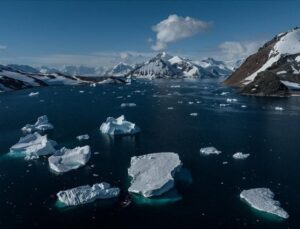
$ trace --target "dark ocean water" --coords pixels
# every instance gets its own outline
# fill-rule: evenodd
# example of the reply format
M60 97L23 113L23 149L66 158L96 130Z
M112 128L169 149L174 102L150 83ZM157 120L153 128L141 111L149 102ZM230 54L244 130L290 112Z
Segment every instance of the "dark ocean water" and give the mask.
M238 96L233 90L213 82L195 81L155 81L150 83L140 82L129 86L111 85L104 85L96 87L80 86L51 87L0 94L0 228L165 228L295 228L300 228L300 97L284 98L259 98ZM120 202L130 197L126 191L129 185L127 171L132 156L165 151L178 153L185 168L189 170L193 179L192 183L178 182L175 188L182 198L149 201L135 196L129 206L123 208ZM13 158L6 155L11 145L15 144L22 135L20 128L28 123L34 123L38 117L45 114L56 128L48 133L49 138L58 142L60 146L72 147L89 144L93 152L101 153L93 156L85 167L60 175L55 175L48 170L47 158L27 162L21 158ZM115 200L98 201L81 207L64 209L57 207L55 194L60 190L105 181L123 189L119 199ZM240 190L266 186L276 194L275 198L281 202L282 206L291 216L287 221L254 210L239 198ZM102 135L99 130L100 124L109 116L116 117L123 114L130 121L134 122L143 130L139 135L113 138ZM206 146L214 146L224 152L217 156L213 155L205 157L199 154L199 149ZM232 154L239 151L252 154L247 160L233 160ZM89 141L77 142L76 136L88 133L90 137ZM226 103L226 98L235 98L239 100L224 108L218 104ZM122 102L134 102L138 106L130 108L120 108ZM39 91L40 95L33 97L27 96L32 91ZM276 106L284 107L284 111L275 111ZM199 113L195 118L189 113ZM230 92L226 95L219 95L223 92ZM170 87L179 84L180 88Z

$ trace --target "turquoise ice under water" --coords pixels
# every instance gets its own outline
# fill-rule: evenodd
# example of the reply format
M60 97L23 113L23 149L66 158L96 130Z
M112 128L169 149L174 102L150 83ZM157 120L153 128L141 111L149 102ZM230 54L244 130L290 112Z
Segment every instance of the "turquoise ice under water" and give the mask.
M239 96L234 91L215 82L203 81L145 81L126 86L120 85L104 85L95 87L77 86L48 87L0 94L0 204L0 228L97 228L101 227L134 228L276 228L300 228L300 175L299 171L300 165L300 97L284 98L260 98ZM184 165L191 173L193 179L191 184L180 183L175 187L179 195L148 203L135 195L128 206L121 203L131 198L126 191L129 185L127 171L132 156L164 151L178 153ZM93 152L100 152L93 155L85 167L60 175L50 172L46 157L38 160L28 161L7 155L9 148L23 136L20 128L29 123L34 123L38 117L46 114L55 128L47 132L50 139L57 141L60 146L72 147L89 144ZM84 184L93 184L103 181L107 182L122 189L121 197L115 201L99 201L83 206L63 210L57 206L56 192ZM242 190L257 187L266 187L271 189L283 207L290 215L289 220L282 220L257 212L240 200L239 195ZM109 116L117 117L123 115L141 128L141 133L135 136L113 137L101 134L99 130L100 124ZM199 148L213 145L223 152L219 155L204 156L199 154ZM232 155L237 152L250 153L250 157L244 160L233 160ZM226 98L236 98L238 102L232 102L227 106L221 108L219 104L226 104ZM89 134L90 140L78 141L75 136ZM120 108L121 103L136 103L136 107ZM27 94L37 91L39 95L31 97ZM274 110L276 106L284 107L283 111ZM221 92L230 92L224 96ZM190 113L199 113L192 117Z

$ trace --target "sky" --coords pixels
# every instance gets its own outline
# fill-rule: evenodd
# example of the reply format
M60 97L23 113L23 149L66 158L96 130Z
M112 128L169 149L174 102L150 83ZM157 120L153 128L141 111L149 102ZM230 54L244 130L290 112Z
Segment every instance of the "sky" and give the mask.
M264 42L269 40L278 33L286 31L300 25L300 1L260 0L243 1L215 0L205 1L195 0L113 0L107 1L101 0L34 0L1 0L0 5L0 63L5 64L9 63L28 64L35 66L45 65L53 67L63 65L80 65L93 66L112 65L120 61L129 62L134 62L152 57L158 52L164 51L195 59L210 57L223 60L235 60L243 58L257 50Z

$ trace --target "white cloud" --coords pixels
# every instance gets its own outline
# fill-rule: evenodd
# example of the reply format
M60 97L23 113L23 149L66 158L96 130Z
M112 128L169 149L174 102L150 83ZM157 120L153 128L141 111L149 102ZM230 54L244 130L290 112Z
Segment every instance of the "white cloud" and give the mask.
M222 59L229 60L236 60L240 59L245 58L254 53L261 47L264 42L265 41L244 41L240 42L236 41L226 41L219 45L220 55Z
M212 23L203 21L189 17L182 17L175 14L168 17L168 18L160 22L152 27L152 30L157 33L156 36L156 43L152 47L153 50L158 51L165 49L169 43L186 38L193 36L210 28Z

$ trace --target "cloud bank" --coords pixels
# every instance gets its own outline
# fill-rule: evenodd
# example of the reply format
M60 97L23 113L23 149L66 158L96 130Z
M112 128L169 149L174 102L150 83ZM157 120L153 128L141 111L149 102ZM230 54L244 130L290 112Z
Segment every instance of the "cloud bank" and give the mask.
M0 44L0 50L3 50L7 48L6 46Z
M235 41L226 41L219 45L220 57L221 55L223 59L230 60L237 60L248 57L250 55L256 52L262 45L265 41L241 41L243 42Z
M175 14L171 15L166 19L153 26L152 29L156 34L156 42L151 48L156 51L160 51L165 49L169 43L193 36L201 32L205 31L211 27L212 23L203 21L189 17L182 17Z

